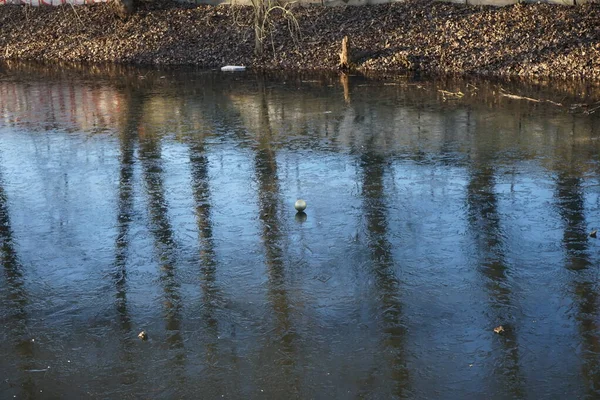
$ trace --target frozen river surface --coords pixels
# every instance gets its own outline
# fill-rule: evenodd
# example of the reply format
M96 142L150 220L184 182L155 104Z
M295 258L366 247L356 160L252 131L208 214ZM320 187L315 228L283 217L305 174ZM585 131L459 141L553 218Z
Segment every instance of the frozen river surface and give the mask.
M371 81L356 77L272 78L182 70L49 73L25 68L4 70L0 80L0 398L59 399L393 399L577 399L600 397L600 241L589 234L600 225L600 120L596 114L570 113L567 107L505 97L494 83ZM297 215L293 203L299 198L307 200L306 215ZM504 89L517 93L535 90L516 86Z

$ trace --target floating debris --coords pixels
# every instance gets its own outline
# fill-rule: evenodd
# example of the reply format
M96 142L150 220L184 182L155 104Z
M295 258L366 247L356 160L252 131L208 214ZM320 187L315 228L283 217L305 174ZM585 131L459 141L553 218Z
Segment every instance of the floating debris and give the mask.
M597 236L597 230L594 230L590 232L589 236L593 238L596 238Z
M501 325L496 327L495 326L494 331L495 333L499 334L505 331L504 327Z
M24 371L26 372L34 373L41 372L47 372L50 368L50 366L47 366L47 368L37 369L30 369Z
M443 90L438 90L442 95L444 99L445 100L449 98L452 98L459 99L463 97L464 97L464 93L463 93L460 91L454 92Z
M148 336L146 332L145 331L142 331L138 334L138 338L145 341L146 340L148 339Z
M221 71L228 72L238 72L245 71L247 67L243 66L235 66L229 65L227 66L223 66L221 69Z
M302 199L298 199L295 203L294 207L298 212L302 212L306 209L307 205L305 200Z

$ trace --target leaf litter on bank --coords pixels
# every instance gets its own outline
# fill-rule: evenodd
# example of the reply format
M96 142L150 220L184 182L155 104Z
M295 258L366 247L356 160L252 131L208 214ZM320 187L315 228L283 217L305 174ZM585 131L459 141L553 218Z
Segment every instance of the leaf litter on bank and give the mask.
M38 7L0 6L0 59L79 62L178 65L192 64L210 68L231 64L268 69L337 69L342 38L349 36L354 67L362 71L417 71L426 73L547 78L582 78L600 82L600 4L589 4L573 7L543 4L519 4L505 7L473 6L434 2L430 0L410 0L406 2L356 7L295 6L293 10L301 35L292 37L285 16L275 13L263 56L255 58L251 7L192 5L165 1L144 3L139 11L127 19L118 18L113 5L103 3L80 6Z

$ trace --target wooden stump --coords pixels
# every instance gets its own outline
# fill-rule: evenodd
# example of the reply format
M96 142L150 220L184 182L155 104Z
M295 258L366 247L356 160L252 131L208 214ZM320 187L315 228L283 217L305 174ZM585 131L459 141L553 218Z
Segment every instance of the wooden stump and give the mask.
M342 46L341 51L339 55L340 57L340 61L339 68L342 69L349 69L350 67L349 43L348 45L349 40L347 36L345 36L342 41Z

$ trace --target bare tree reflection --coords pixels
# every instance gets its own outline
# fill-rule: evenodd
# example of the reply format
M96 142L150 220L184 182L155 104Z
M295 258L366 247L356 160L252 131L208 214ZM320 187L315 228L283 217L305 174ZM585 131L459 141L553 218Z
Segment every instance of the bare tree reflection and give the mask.
M28 314L26 308L29 302L21 263L16 252L8 205L8 199L5 191L3 177L0 169L0 261L2 265L6 281L6 291L0 300L0 304L6 313L6 318L3 322L5 328L9 330L9 337L13 339L16 352L22 360L21 371L25 371L34 368L33 344L28 334ZM18 385L23 389L25 398L33 398L37 391L30 373L24 372Z
M217 260L213 235L213 228L211 218L211 212L209 176L209 162L205 150L202 136L190 138L191 142L189 155L192 179L192 186L196 210L196 217L199 238L203 315L205 332L206 354L207 362L211 375L210 379L213 384L220 383L223 387L218 391L224 391L224 386L218 370L222 369L218 345L219 329L218 311L223 305L222 295L217 282Z
M15 309L14 317L16 322L24 319L26 314L25 309L27 302L27 298L24 286L24 280L21 266L18 259L17 253L14 247L14 242L8 206L8 201L2 179L2 175L0 175L0 254L8 288L8 304Z
M176 275L177 251L172 228L168 215L168 206L165 196L165 190L163 180L162 153L160 145L160 138L152 132L141 131L140 146L140 158L142 166L142 172L148 198L148 205L151 225L150 230L154 238L154 244L160 267L160 280L164 294L164 303L167 337L167 342L173 350L178 350L175 354L175 361L177 366L182 367L185 359L184 345L181 330L181 312L182 308L179 284Z
M494 167L474 160L474 165L470 173L470 180L467 187L468 217L471 231L475 238L476 253L479 257L478 262L480 266L478 270L483 276L490 299L490 308L492 312L492 319L491 324L504 324L505 332L497 337L502 346L499 361L496 365L495 376L504 377L503 385L513 398L521 398L525 395L523 378L520 369L520 360L517 336L517 329L511 322L513 305L510 284L507 280L508 267L505 258L501 223L495 189Z
M270 335L274 343L280 347L280 351L284 356L280 363L289 379L289 373L295 364L295 344L296 336L290 316L291 309L286 288L284 264L283 237L278 207L280 200L276 153L271 144L272 134L264 85L264 81L260 80L259 85L260 103L258 127L259 131L258 144L255 156L255 171L258 182L259 209L262 226L262 238L265 249L266 264L268 276L269 299L274 311L276 322L275 330ZM289 394L298 393L297 382L287 382Z
M598 317L598 294L597 275L593 270L589 252L589 238L585 216L585 200L582 187L583 181L578 171L571 168L567 170L561 169L557 175L555 195L558 211L565 223L562 242L566 253L566 267L573 271L573 292L577 312L576 316L579 326L579 331L582 338L583 349L582 353L583 361L583 374L586 379L590 398L597 397L600 393L600 343Z
M559 213L565 223L565 228L563 234L563 245L568 255L568 262L567 267L572 270L583 270L588 268L591 264L589 260L588 247L588 235L584 211L584 197L582 191L582 178L575 172L571 173L567 171L560 171L557 177L555 194Z
M140 121L143 102L142 97L137 90L133 89L127 93L127 106L123 115L123 127L119 135L120 145L120 160L117 220L117 236L115 242L115 257L113 278L116 290L115 305L119 321L119 326L121 330L122 357L125 365L125 372L120 376L127 382L136 380L136 368L132 367L132 363L135 357L131 347L133 338L132 325L127 302L127 266L129 243L128 235L133 213L133 198L134 194L133 181L133 176L135 144L135 138Z
M401 299L401 284L394 271L394 260L392 254L392 246L388 239L388 229L384 179L386 160L382 155L371 152L367 152L361 156L363 205L365 212L366 224L372 269L377 289L380 296L382 315L383 346L386 354L391 354L390 369L392 378L395 384L394 395L400 398L410 397L410 377L407 365L407 357L405 349L405 339L406 329L402 320L403 315Z

